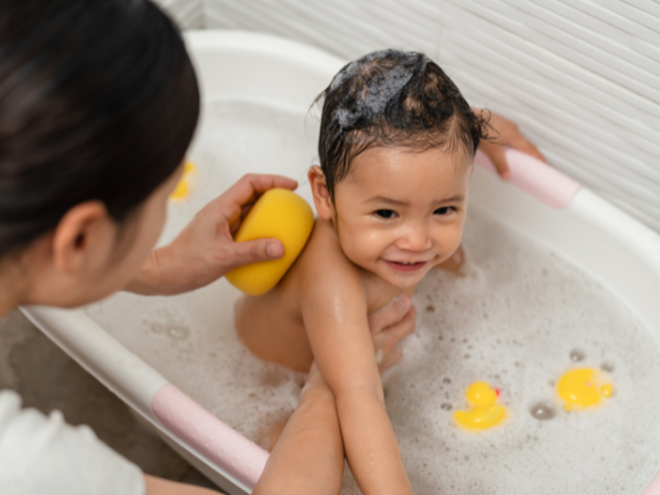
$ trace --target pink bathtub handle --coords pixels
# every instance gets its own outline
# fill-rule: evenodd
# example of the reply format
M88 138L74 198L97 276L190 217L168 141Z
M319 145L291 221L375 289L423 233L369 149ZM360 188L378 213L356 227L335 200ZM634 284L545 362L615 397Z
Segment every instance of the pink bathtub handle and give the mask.
M660 473L658 473L644 490L643 490L641 495L660 495Z
M152 400L151 408L155 416L167 429L236 479L251 488L255 485L263 470L269 455L266 451L247 439L210 413L174 386L168 383L158 391Z
M505 154L510 170L509 182L553 208L559 209L567 207L582 186L570 178L539 160L512 148L506 148ZM495 167L485 153L478 149L475 159L475 163L492 172L496 173Z

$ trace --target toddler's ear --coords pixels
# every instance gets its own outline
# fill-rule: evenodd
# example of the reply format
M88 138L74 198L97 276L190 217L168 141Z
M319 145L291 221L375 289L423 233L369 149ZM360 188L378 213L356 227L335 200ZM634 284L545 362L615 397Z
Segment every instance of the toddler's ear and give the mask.
M308 179L311 187L316 209L319 215L319 217L325 220L332 220L334 210L332 200L326 185L325 175L320 167L315 165L311 167L308 172Z

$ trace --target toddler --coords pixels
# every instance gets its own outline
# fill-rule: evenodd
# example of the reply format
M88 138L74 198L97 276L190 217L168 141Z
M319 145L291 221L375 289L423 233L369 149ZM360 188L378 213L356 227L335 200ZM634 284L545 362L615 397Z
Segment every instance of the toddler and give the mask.
M241 297L236 308L236 326L240 337L256 356L307 373L314 359L335 396L347 460L363 494L412 494L400 455L394 432L386 413L378 366L380 352L373 347L366 316L400 294L412 295L416 285L432 268L449 259L460 245L465 218L474 156L485 124L471 109L455 85L437 64L421 53L387 50L371 53L343 67L322 95L324 99L319 144L320 166L312 166L308 174L318 215L311 237L299 258L274 290L260 297Z

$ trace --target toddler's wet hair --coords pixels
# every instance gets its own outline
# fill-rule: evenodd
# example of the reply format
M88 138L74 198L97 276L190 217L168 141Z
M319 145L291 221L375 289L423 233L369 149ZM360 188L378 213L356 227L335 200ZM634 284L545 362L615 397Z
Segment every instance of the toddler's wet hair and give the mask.
M334 185L347 176L351 160L364 151L375 146L405 146L421 151L433 148L443 148L449 152L464 153L470 157L474 156L480 140L485 137L486 120L474 113L453 82L436 63L421 53L389 49L370 53L348 64L334 77L330 85L316 100L324 99L318 152L330 196L334 198Z

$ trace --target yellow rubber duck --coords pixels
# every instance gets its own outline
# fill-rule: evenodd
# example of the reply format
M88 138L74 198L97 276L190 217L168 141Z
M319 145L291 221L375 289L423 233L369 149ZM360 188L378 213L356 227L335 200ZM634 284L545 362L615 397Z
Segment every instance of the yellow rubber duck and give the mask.
M176 201L180 201L184 199L188 196L190 190L189 179L192 174L196 171L195 165L191 162L185 162L184 169L182 175L173 192L169 196L170 200Z
M499 394L497 390L492 389L487 383L479 381L472 384L466 389L466 398L471 407L469 411L456 411L454 414L455 421L462 427L473 431L489 429L499 424L506 417L506 408L496 403Z
M564 404L564 408L568 411L590 408L601 404L603 398L609 398L614 394L613 386L608 380L606 375L593 368L578 368L567 371L560 379L557 384L557 393Z

